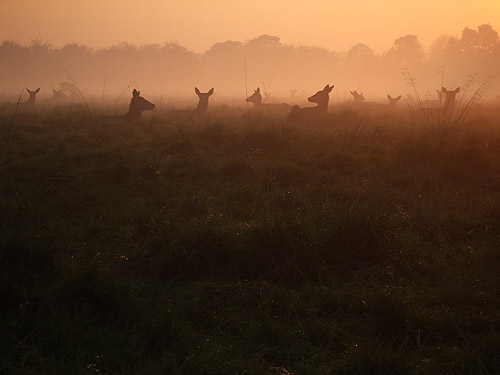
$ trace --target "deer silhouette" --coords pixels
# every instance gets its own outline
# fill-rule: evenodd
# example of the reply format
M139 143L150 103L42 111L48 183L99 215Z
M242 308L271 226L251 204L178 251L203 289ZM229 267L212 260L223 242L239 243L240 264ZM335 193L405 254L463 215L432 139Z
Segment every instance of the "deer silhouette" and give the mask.
M134 89L132 92L132 97L129 105L129 109L127 113L123 115L113 116L106 116L104 115L100 117L105 120L124 120L128 122L137 121L142 118L142 112L149 110L153 110L155 108L155 104L151 103L140 95L140 91Z
M460 91L460 86L454 90L449 90L442 86L441 92L444 97L444 103L442 106L434 107L423 107L419 109L419 112L423 113L427 116L434 115L438 114L448 118L452 115L455 109L456 105L456 96Z
M252 103L255 111L259 112L264 110L269 111L290 111L290 105L285 103L268 103L262 104L262 97L260 87L257 87L253 94L247 98L245 102Z
M396 108L398 103L401 98L401 96L395 97L397 98L392 98L391 95L387 95L389 102L386 107L392 110Z
M140 96L140 91L134 89L132 93L132 97L131 101L129 105L129 111L122 117L127 121L135 121L140 120L142 116L142 112L149 110L153 110L155 108L155 104L152 103Z
M451 113L455 109L456 103L456 94L461 91L460 90L460 86L454 90L448 90L444 87L443 86L441 90L445 98L444 104L442 108L442 109L444 113Z
M363 94L364 93L358 93L355 89L354 91L350 91L350 92L353 97L354 103L357 104L361 104L365 102L365 98Z
M24 111L33 110L37 94L40 92L40 87L35 90L30 90L26 88L26 90L29 94L29 98L25 102L21 102L17 103L9 102L4 103L3 108L7 108L11 109L15 108L18 110Z
M200 91L196 86L195 88L195 92L198 97L199 97L199 101L197 105L197 108L193 111L194 115L200 117L204 116L207 112L209 103L209 98L214 92L214 88L211 88L208 92L204 93L200 92Z
M288 116L287 121L292 122L296 121L296 122L308 120L312 118L317 117L328 112L329 94L333 89L334 85L330 86L328 83L324 88L325 89L319 91L308 99L309 102L318 104L314 107L309 107L301 108L297 105L293 106Z
M57 90L53 88L52 89L53 93L51 98L53 102L60 102L64 100L65 96L62 89Z
M211 88L207 93L203 93L195 86L195 94L199 97L198 103L196 109L192 110L174 110L167 113L173 119L176 121L191 121L205 117L208 111L209 101L210 96L212 96L214 92L214 88Z

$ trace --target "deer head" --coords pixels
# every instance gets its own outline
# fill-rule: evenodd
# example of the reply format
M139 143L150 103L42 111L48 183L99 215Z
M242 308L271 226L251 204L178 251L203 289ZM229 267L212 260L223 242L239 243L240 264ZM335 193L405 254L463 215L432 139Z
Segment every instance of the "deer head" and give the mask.
M63 90L61 89L57 90L53 88L52 87L53 92L52 99L62 99L64 97L63 92Z
M395 97L397 98L392 98L391 95L387 95L389 102L388 106L391 108L395 108L396 107L398 102L401 98L401 96Z
M358 93L355 89L354 91L350 91L350 92L353 97L355 103L363 103L365 100L363 93Z
M28 99L27 103L34 104L36 96L40 91L40 88L38 88L35 90L33 90L33 91L26 88L26 92L27 91L29 95L29 99Z
M441 92L443 93L445 97L444 109L446 110L450 110L455 105L456 99L456 94L460 91L460 87L459 87L454 90L448 90L444 87L442 87Z
M318 104L318 108L319 107L324 110L327 110L329 99L329 93L333 90L334 86L333 84L331 87L328 83L324 88L324 89L319 91L315 94L307 99L309 100L307 101Z
M129 107L129 112L124 116L127 118L132 120L135 119L140 119L143 111L149 110L153 110L155 107L155 105L147 100L140 96L140 91L134 89L132 93L132 98Z
M262 103L262 96L260 91L260 87L258 87L254 92L252 95L247 98L246 97L246 102L253 103L254 105L258 105Z
M211 88L208 92L204 93L200 92L200 91L196 86L195 88L195 92L196 94L199 98L199 100L196 111L199 114L205 114L208 108L209 97L214 93L214 88Z

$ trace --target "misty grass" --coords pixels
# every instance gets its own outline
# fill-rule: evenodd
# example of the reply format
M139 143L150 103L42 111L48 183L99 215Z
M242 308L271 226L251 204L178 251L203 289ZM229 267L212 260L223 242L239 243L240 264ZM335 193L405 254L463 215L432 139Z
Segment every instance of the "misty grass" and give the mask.
M499 335L498 250L500 139L497 111L471 113L454 132L415 128L410 117L364 115L343 110L319 123L301 127L274 120L246 121L244 111L227 114L223 108L213 110L211 122L171 123L157 115L136 124L91 122L80 115L54 111L48 124L35 117L20 121L0 151L1 198L0 251L2 313L1 372L16 374L70 373L277 374L288 372L299 374L461 374L498 372ZM2 139L9 133L12 119L2 118L0 129Z

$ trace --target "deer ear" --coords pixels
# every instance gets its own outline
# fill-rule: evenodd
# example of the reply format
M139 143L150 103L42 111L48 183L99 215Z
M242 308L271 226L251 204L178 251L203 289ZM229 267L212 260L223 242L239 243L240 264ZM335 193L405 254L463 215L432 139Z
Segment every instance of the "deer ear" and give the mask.
M199 95L201 94L199 89L196 87L195 86L195 91L196 95L200 96Z
M53 88L52 87L53 93L54 93L58 92Z
M259 93L260 93L260 87L257 87L257 88L256 92Z
M387 95L388 99L391 100L392 100L392 99L391 95Z
M209 97L210 96L214 93L214 88L211 88L208 93Z
M401 95L397 97L396 100L400 100L401 99Z
M324 88L324 92L325 90L328 94L329 93L333 90L334 86L335 85L331 85L331 87L329 84Z
M38 93L40 92L40 88L37 88L35 92Z
M350 94L354 96L356 94L352 91L350 91Z
M442 87L441 90L441 92L446 93L449 91L444 87ZM439 91L438 92L439 94Z
M455 91L455 93L461 92L460 91L460 87L459 87L453 91Z
M139 96L139 93L135 88L132 93L134 98Z
M30 90L26 88L26 90L29 94L30 92Z

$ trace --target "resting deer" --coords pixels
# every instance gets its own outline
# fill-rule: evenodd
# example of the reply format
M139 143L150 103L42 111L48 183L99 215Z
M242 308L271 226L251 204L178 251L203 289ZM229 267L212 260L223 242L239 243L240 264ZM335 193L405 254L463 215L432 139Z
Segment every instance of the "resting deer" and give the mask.
M149 110L153 110L155 108L155 104L152 103L140 96L140 91L134 89L132 93L132 98L129 105L129 110L125 115L113 116L102 116L103 119L107 120L122 119L128 122L141 120L142 116L142 112Z
M74 83L66 82L60 82L59 85L61 88L62 93L70 98L74 99L78 97L79 95L78 91L78 87Z
M29 94L29 98L24 102L17 103L9 102L4 103L3 108L7 108L12 109L16 108L16 110L22 111L26 111L33 110L35 102L36 96L40 91L40 88L35 89L37 90L32 91L26 88L26 90Z
M52 99L55 100L59 100L63 98L64 98L63 90L61 89L57 90L53 88L52 87L53 92Z
M264 110L271 111L290 111L290 105L285 103L280 104L276 103L268 103L262 104L262 97L260 87L257 87L253 94L247 98L246 97L246 102L253 103L253 107L255 111L260 112Z
M200 117L204 116L207 112L209 103L209 98L214 92L214 88L212 88L206 93L202 93L196 86L195 88L195 92L198 97L199 97L199 101L197 107L193 112L194 115Z
M366 109L377 110L395 110L399 101L401 98L401 96L394 98L390 95L386 95L390 103L385 104L377 102L367 102L364 97L363 93L359 93L355 90L350 92L353 97L354 103L355 105Z
M365 102L365 98L363 94L364 93L358 93L355 89L354 91L350 91L350 92L353 97L354 103L357 104L361 104Z
M65 96L62 89L57 90L53 88L52 87L53 92L52 97L51 99L54 104L59 104L64 101L65 97Z
M309 102L318 104L314 107L301 108L297 105L294 105L291 110L288 116L287 120L288 122L295 121L301 121L308 120L314 117L317 117L328 112L329 94L333 89L334 85L330 86L329 84L324 87L324 89L319 91L308 99Z
M211 88L207 93L203 93L195 86L195 92L199 99L196 109L192 110L175 110L168 112L168 115L172 116L173 119L177 120L181 120L185 121L194 120L197 118L203 118L207 113L209 104L209 100L210 96L212 96L214 92L214 88Z
M155 104L152 103L140 96L140 91L134 89L132 93L132 97L131 101L129 105L129 111L122 117L127 121L135 121L140 120L142 116L142 112L148 110L152 110L155 108Z

